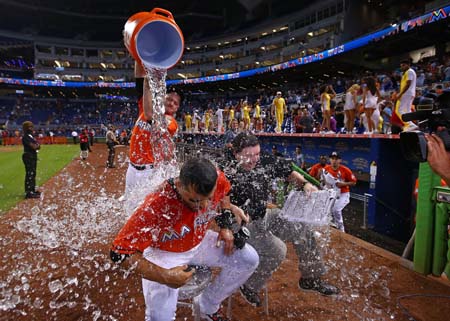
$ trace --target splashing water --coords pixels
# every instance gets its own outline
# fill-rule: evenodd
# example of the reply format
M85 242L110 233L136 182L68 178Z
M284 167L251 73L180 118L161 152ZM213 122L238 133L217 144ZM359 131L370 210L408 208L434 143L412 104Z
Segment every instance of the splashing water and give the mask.
M168 130L168 123L165 112L166 87L165 82L167 72L165 69L151 68L146 68L148 82L152 95L153 119L151 133L151 142L152 150L156 165L169 162L172 163L176 163L175 154L175 145Z
M81 302L82 295L89 289L97 287L99 278L103 280L103 286L97 291L107 293L111 275L116 273L117 267L112 265L106 251L99 250L99 246L108 246L111 241L111 231L117 231L127 219L122 203L117 199L108 195L105 189L99 189L98 195L92 195L89 187L92 183L89 172L81 173L76 179L64 171L54 180L60 188L53 191L46 191L39 203L22 215L17 221L11 223L11 234L19 234L21 236L13 238L8 235L0 235L0 246L3 250L0 271L0 320L4 320L4 316L9 315L9 320L15 316L24 316L35 311L47 311L47 320L58 320L59 309L72 309L84 303L86 312L91 314L93 319L102 319L115 320L122 312L117 311L111 316L103 315L95 302ZM44 296L33 296L37 288ZM64 199L63 203L51 203L55 199ZM98 178L100 187L105 178ZM119 301L124 299L117 297Z

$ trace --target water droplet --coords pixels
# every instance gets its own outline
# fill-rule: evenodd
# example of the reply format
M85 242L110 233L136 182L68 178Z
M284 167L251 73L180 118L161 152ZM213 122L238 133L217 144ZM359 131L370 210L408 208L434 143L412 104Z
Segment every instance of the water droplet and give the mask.
M49 289L51 293L54 293L63 289L63 285L61 281L59 280L54 280L48 284Z

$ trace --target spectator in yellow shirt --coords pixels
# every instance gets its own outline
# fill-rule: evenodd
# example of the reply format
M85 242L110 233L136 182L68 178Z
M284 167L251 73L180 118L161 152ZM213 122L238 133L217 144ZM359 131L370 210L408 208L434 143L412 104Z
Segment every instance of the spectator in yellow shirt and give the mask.
M287 113L287 109L285 101L282 95L281 91L278 91L276 96L273 101L272 106L271 112L272 116L276 118L276 127L275 131L278 133L282 133L282 124L284 120L284 114Z

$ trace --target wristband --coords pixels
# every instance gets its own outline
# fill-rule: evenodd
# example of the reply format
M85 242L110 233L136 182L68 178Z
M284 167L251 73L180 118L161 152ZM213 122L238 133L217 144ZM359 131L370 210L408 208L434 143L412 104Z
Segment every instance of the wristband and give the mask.
M112 250L110 250L110 257L113 262L118 264L122 263L125 259L129 257L129 255L127 254L121 254L116 252Z
M233 215L230 209L222 209L221 214L215 217L215 220L218 226L222 229L230 229L232 228L233 220Z

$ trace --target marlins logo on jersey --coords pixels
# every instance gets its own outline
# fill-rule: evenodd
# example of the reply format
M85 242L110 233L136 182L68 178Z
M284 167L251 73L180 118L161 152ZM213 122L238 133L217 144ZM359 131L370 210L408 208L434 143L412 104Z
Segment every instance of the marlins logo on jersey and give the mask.
M176 232L173 228L171 228L162 235L161 240L160 242L163 243L169 241L177 240L182 238L187 234L191 232L191 230L188 226L184 225L181 228L180 232Z

